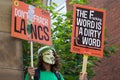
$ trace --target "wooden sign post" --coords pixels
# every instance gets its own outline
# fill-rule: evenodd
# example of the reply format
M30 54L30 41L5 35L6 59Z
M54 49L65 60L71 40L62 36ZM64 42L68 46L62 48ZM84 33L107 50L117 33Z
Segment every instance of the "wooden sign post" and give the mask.
M105 18L106 14L104 10L102 10L95 8L87 6L77 5L79 4L74 4L73 22L72 29L71 47L71 52L78 53L78 54L82 54L84 55L83 60L82 74L83 73L85 73L87 69L87 64L88 56L94 56L102 58L103 56L104 40L104 30Z
M31 56L31 67L34 67L33 60L33 42L31 40L30 45L31 49L30 47ZM32 78L31 76L32 80L34 80L34 79L33 75Z
M79 80L86 80L87 78L87 67L88 55L84 54L83 59L82 71L79 76Z
M83 60L82 73L86 73L87 67L88 55L84 54Z

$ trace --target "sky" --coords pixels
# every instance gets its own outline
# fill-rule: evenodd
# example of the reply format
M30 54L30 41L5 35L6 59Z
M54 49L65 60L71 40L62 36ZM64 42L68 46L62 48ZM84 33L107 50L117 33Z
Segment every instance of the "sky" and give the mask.
M48 5L50 2L50 1L54 2L59 6L55 9L61 13L66 13L66 0L48 0Z
M58 6L62 5L66 0L51 0L54 2L58 4Z

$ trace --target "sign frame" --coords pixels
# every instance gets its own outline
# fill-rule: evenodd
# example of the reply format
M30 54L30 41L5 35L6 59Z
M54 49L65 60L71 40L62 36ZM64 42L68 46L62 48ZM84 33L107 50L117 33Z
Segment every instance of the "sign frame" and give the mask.
M72 31L71 46L71 52L77 53L80 54L84 54L92 56L94 56L102 58L103 56L104 41L104 30L105 20L106 14L105 10L103 10L96 8L88 6L84 6L76 4L74 4L74 12L73 16ZM77 24L76 16L78 15L76 9L77 11L77 7L78 8L85 10L91 10L95 12L101 12L103 14L102 19L102 23L101 28L102 26L101 33L101 47L99 48L92 47L76 44L79 43L75 41L78 41L75 39L79 38L75 36L78 35L78 32L76 28L79 28L75 25ZM84 15L85 18L88 16ZM80 26L78 27L82 27L84 26ZM88 13L90 13L89 11ZM75 31L76 29L76 33ZM87 14L87 11L86 12Z
M37 8L31 5L29 5L21 1L16 0L12 0L12 17L11 22L12 20L11 24L12 28L11 26L11 36L14 37L21 39L23 39L29 41L35 42L47 45L52 45L51 31L50 24L50 14L49 12L39 8Z

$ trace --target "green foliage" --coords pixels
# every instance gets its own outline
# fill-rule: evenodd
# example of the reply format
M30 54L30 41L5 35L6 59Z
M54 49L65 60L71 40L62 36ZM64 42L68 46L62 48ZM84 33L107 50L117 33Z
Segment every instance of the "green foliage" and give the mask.
M72 29L72 15L73 11L68 11L67 14L59 13L60 12L53 10L58 6L54 3L53 2L51 6L46 6L46 7L43 5L37 0L27 0L29 4L31 4L36 3L33 5L35 5L40 8L42 7L43 8L47 10L52 13L51 19L55 21L52 22L52 38L53 46L55 47L56 51L61 57L62 66L61 71L65 79L66 80L78 80L79 78L79 73L80 73L82 68L83 56L81 55L71 53L70 50L71 35ZM24 52L23 56L24 68L28 67L29 65L30 67L30 49L29 45L30 46L28 42L27 41L23 41L23 54ZM96 61L100 60L99 58L93 57L89 57L88 64L87 73L88 71L88 78L91 78L94 74L95 76L95 71L93 70L93 66L94 66ZM104 53L105 56L109 56L111 53L115 53L116 51L116 47L112 46L105 46ZM42 47L42 45L35 43L34 44L34 64L38 63L37 62L37 50L41 45ZM72 4L76 3L80 4L84 4L89 2L86 0L73 0L69 3ZM105 45L107 45L107 43L105 40Z
M72 4L76 4L74 3L79 4L87 4L88 2L88 0L73 0L69 3Z
M117 51L118 47L116 45L112 45L112 46L107 45L106 47L105 45L104 52L105 53L104 56L108 57L112 54L113 54ZM107 43L106 42L106 44L107 44Z

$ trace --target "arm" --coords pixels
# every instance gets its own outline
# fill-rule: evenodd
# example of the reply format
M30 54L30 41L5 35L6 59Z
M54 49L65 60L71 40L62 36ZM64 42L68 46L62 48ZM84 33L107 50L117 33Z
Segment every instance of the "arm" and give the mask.
M60 76L61 80L64 80L63 76L60 72Z

